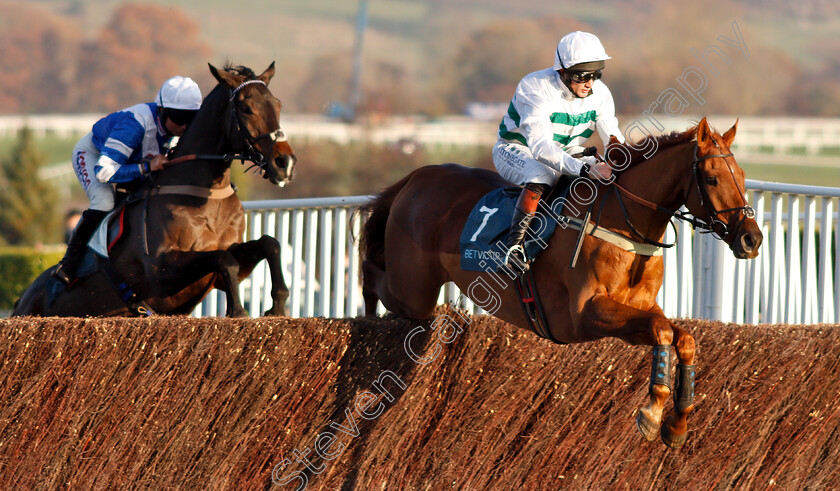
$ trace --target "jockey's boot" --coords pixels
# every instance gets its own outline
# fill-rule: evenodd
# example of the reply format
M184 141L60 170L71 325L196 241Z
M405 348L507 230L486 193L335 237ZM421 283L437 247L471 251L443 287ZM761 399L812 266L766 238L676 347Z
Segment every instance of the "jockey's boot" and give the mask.
M95 210L89 209L84 211L68 243L65 254L58 266L52 273L53 277L68 286L76 277L76 272L78 265L84 255L88 242L104 217L107 215L108 211Z
M505 242L507 249L505 264L509 267L516 267L524 272L529 268L523 245L526 233L535 215L541 195L551 186L547 184L535 183L527 183L523 188L517 201L513 215L511 227Z

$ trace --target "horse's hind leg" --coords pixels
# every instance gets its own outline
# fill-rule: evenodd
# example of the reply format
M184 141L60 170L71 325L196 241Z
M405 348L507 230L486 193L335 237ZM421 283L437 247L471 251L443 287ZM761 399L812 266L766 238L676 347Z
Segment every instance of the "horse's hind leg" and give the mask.
M395 267L393 271L385 271L371 261L363 261L362 265L363 277L363 297L365 301L365 314L369 316L376 314L377 301L381 300L384 306L390 311L403 316L416 319L425 319L433 315L441 285L428 276L428 270L423 264L413 264L413 270Z
M662 441L672 448L678 448L685 443L687 431L687 419L694 407L694 387L695 369L694 365L695 353L695 342L693 336L682 327L674 325L673 328L675 337L674 342L679 362L676 371L676 379L674 412L669 415L661 429Z
M280 244L275 238L265 235L258 239L231 246L228 250L240 264L240 280L248 276L259 262L264 259L267 261L271 278L271 290L272 306L263 314L267 316L286 316L285 304L289 294L289 290L283 276L280 257Z
M146 276L158 287L155 296L165 297L177 293L208 274L214 273L218 274L221 280L221 289L225 291L227 304L227 317L244 317L248 315L247 311L243 308L239 294L239 263L231 253L225 250L214 251L170 251L164 255L160 266L151 263L146 265Z

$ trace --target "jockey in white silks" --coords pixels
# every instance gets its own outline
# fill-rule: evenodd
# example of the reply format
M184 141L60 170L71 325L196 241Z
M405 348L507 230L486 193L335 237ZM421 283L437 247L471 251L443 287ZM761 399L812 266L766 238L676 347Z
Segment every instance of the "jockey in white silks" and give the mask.
M561 175L588 177L592 179L608 178L612 175L610 166L594 157L571 155L597 130L605 146L613 136L623 143L624 138L618 126L613 98L608 88L600 79L608 56L599 39L593 34L577 31L565 35L557 45L553 67L527 74L519 83L499 128L498 139L493 151L493 162L500 175L507 180L524 187L517 202L510 233L506 240L508 259L513 252L525 260L522 245L527 229L536 212L540 197L555 184Z

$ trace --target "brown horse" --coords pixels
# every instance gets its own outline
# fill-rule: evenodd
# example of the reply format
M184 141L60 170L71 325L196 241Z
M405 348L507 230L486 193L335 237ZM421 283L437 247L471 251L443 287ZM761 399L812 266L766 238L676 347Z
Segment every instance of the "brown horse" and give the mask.
M238 294L239 281L248 276L258 262L266 258L270 269L273 305L265 315L284 315L288 291L282 275L278 240L268 236L242 243L245 224L243 207L230 184L230 167L233 160L248 161L257 166L265 179L275 184L283 184L291 179L296 158L279 125L280 101L273 96L267 85L275 72L274 63L258 77L250 68L226 66L222 71L210 65L210 71L219 83L204 100L201 108L172 155L172 164L155 175L145 193L145 198L126 204L123 237L114 245L109 254L112 266L110 275L100 272L79 279L55 297L56 284L50 275L54 267L41 274L25 292L17 303L12 315L105 316L132 314L127 305L113 284L115 275L133 291L132 302L142 303L158 314L189 314L213 287L226 291L228 316L247 316Z
M580 343L613 336L632 344L654 346L649 405L638 412L637 425L644 436L652 441L660 431L665 444L677 448L685 442L688 415L693 410L695 343L691 333L667 320L655 298L664 278L662 255L641 255L591 235L584 235L575 268L569 267L580 232L559 226L530 268L544 308L549 337L559 343ZM494 172L449 165L422 167L382 192L365 209L371 213L361 235L363 290L368 315L374 313L378 299L393 313L420 319L431 317L442 284L453 280L474 302L497 317L526 330L530 327L511 274L465 271L460 268L459 237L471 210L482 196L496 188L510 185ZM592 211L600 229L645 249L661 240L670 221L685 204L695 225L705 227L727 242L737 258L756 258L763 237L744 195L744 173L729 150L738 122L722 136L712 130L704 119L688 131L645 140L636 146L611 145L608 155L626 156L617 170L615 183L587 181L596 192L582 200ZM679 363L676 371L675 410L662 426L663 407L672 390L671 346L675 347ZM638 148L659 148L647 159Z

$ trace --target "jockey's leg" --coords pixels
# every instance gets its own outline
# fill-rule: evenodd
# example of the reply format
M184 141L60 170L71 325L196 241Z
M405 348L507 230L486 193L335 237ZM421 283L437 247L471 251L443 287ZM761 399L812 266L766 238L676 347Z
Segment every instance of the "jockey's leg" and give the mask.
M285 304L289 294L289 290L283 276L280 252L280 244L275 238L265 235L258 239L231 246L228 250L235 257L239 264L239 279L241 280L250 275L256 265L263 259L267 261L271 278L271 296L273 304L265 313L266 316L286 316Z
M95 171L94 167L99 157L100 153L93 143L90 132L78 142L74 148L71 161L76 176L90 200L90 208L83 213L68 243L66 252L58 266L53 272L52 276L63 283L68 284L75 279L77 266L84 254L87 244L101 221L114 206L114 192L110 184L99 182L95 177Z
M76 277L76 273L78 265L85 253L87 244L103 219L107 215L107 211L89 209L84 211L68 243L66 251L57 268L53 271L52 276L66 285L69 285Z
M507 248L506 261L508 266L515 270L524 270L528 267L522 245L529 226L535 215L540 197L556 183L560 176L558 172L535 159L528 148L523 145L503 142L499 142L493 149L493 162L498 172L503 178L516 185L524 186L518 199L512 220L511 228L505 242Z
M524 265L526 258L522 244L523 244L526 233L536 213L539 201L544 192L548 190L550 186L548 184L534 183L527 183L522 189L516 204L512 219L510 230L505 241L505 244L508 250L508 257L515 255L521 259ZM508 267L512 266L508 258Z

